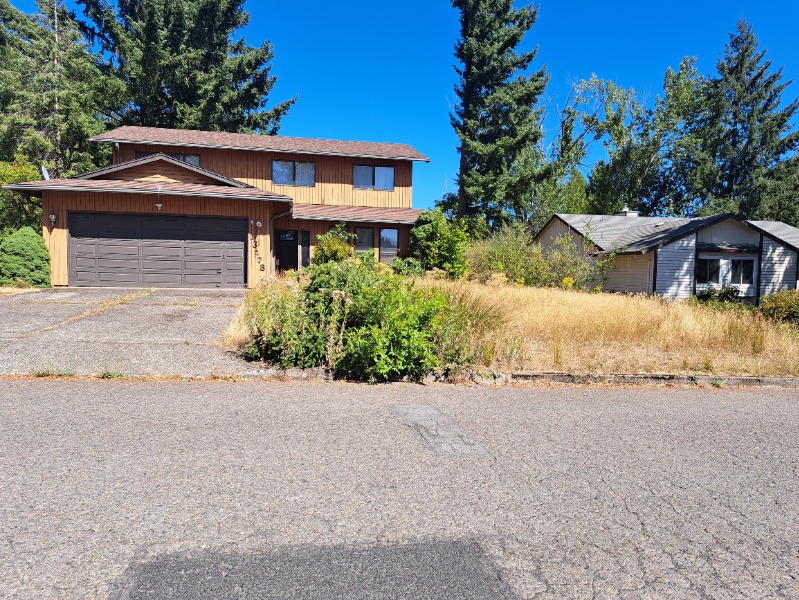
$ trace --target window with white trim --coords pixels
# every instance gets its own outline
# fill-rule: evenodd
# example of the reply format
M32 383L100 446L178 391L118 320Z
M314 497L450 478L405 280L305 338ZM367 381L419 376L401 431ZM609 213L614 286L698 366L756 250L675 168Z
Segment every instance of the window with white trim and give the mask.
M704 285L711 284L720 285L721 260L718 258L700 258L697 260L696 279L697 284Z
M731 259L731 278L730 283L737 286L754 284L754 258L742 258L740 259Z

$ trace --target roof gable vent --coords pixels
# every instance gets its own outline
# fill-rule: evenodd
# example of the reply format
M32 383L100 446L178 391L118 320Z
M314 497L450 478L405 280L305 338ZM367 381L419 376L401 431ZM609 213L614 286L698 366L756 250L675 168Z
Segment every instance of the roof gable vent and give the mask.
M630 209L626 203L620 212L615 213L615 216L638 217L640 213L637 211L630 210Z

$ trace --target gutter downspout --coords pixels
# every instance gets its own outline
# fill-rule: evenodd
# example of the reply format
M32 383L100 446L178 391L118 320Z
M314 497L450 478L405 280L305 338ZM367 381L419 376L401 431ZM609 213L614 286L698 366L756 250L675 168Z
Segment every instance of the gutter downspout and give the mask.
M270 264L270 275L274 275L276 274L274 234L274 221L279 218L291 215L293 208L293 204L291 204L289 210L286 212L275 215L270 219L269 226Z

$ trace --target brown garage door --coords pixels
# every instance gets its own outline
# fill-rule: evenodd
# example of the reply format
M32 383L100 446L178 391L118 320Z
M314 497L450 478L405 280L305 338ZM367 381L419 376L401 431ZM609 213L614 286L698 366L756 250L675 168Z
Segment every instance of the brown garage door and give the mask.
M135 215L108 213L70 213L69 218L70 244L69 269L69 285L86 286L234 288L245 286L245 252L248 228L246 219L149 215Z

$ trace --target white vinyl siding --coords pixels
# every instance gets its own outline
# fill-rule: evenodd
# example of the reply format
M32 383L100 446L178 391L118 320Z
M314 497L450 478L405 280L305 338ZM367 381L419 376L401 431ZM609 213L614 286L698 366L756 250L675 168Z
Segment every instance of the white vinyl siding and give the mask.
M614 263L615 268L608 271L606 275L607 280L604 286L604 291L615 292L644 293L652 293L652 286L653 254L643 255L618 255Z
M727 219L725 220L700 230L697 234L697 242L700 244L744 244L754 246L759 245L759 233L753 229L733 219Z
M689 299L693 293L695 273L696 245L696 235L692 234L665 246L658 250L657 279L657 293L672 298Z
M761 285L761 297L780 291L797 288L796 270L797 266L797 256L795 252L783 246L771 238L764 235L763 239Z

